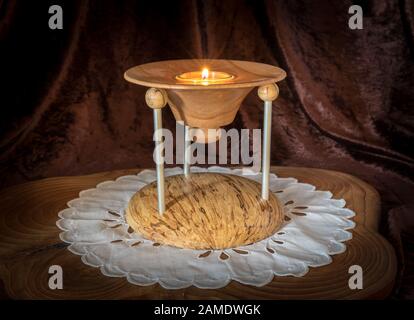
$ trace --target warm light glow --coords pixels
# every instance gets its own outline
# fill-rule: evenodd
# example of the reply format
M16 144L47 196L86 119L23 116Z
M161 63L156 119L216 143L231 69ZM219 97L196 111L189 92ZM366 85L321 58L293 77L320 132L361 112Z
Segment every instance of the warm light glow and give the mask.
M202 79L205 80L209 78L209 70L208 68L204 68L202 71Z
M182 82L190 84L199 85L222 84L235 78L236 77L226 72L218 71L211 71L207 68L203 68L202 71L194 71L186 72L176 76L176 79Z

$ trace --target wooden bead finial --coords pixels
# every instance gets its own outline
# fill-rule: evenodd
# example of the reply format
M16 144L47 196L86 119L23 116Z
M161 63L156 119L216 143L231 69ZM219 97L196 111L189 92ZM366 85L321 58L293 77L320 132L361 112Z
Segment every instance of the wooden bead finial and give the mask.
M153 88L151 88L147 90L145 97L146 103L150 108L155 109L160 109L166 106L167 102L167 95L165 91L161 89Z
M262 101L273 101L278 97L279 93L279 89L277 85L273 83L274 84L269 84L261 86L258 89L258 95Z

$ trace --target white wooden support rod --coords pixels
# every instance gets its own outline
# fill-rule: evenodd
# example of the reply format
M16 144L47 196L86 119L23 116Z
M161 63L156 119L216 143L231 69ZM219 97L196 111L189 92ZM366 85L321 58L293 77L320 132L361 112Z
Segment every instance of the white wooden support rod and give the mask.
M264 200L268 200L269 196L269 185L270 163L270 157L271 135L272 109L272 101L264 101L264 110L263 131L263 135L262 158L262 189L261 193Z
M269 186L270 164L270 154L271 138L272 116L272 103L278 96L279 90L276 84L270 84L259 87L258 92L259 97L264 101L264 109L263 132L262 157L262 185L261 196L263 200L269 200Z
M161 215L165 212L165 196L164 175L164 164L162 154L162 149L160 145L162 144L162 136L161 132L162 126L162 109L154 109L153 112L154 117L155 149L156 163L157 185L157 192L158 210Z
M190 173L190 154L191 156L190 149L191 144L190 133L190 127L186 125L185 124L184 141L184 165L183 163L184 170L184 174L187 178Z
M165 91L161 89L153 88L149 88L146 93L145 99L148 106L153 109L154 127L155 153L156 168L157 180L157 198L158 208L159 214L163 214L166 210L165 205L165 197L164 174L164 161L162 153L163 148L161 148L162 142L162 108L166 106L167 102L167 96Z

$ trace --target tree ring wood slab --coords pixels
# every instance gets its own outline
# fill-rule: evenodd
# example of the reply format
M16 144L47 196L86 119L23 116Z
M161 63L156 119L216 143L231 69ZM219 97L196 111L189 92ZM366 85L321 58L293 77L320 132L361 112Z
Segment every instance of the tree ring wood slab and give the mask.
M268 201L261 200L261 185L253 180L234 175L211 173L194 173L186 177L182 175L169 176L165 180L166 191L165 196L166 210L164 214L160 215L157 208L157 190L156 181L139 190L130 200L126 213L126 220L133 229L152 241L163 244L182 248L201 249L223 249L247 245L264 239L275 233L282 225L284 216L283 209L275 196L271 194Z
M332 263L323 267L313 268L303 277L275 277L272 282L262 287L255 287L232 281L225 288L207 290L193 287L176 290L167 290L156 284L143 287L131 284L123 278L107 277L97 269L84 264L79 257L68 250L67 245L58 237L61 231L56 225L57 213L67 207L67 202L77 197L80 191L91 188L102 182L115 179L121 176L136 174L140 169L119 170L79 176L49 178L13 186L0 191L0 298L27 299L371 299L387 297L392 290L397 271L397 261L393 248L378 232L380 213L380 200L377 191L365 182L348 174L335 171L310 168L286 167L272 167L271 171L281 177L293 177L302 182L314 185L317 189L331 191L335 199L346 199L346 206L357 213L354 219L356 226L352 231L354 237L346 242L347 250L342 254L332 256ZM48 285L50 276L48 272L50 265L60 265L63 270L63 290L51 290ZM349 285L349 268L353 265L360 265L363 270L363 290L350 290Z

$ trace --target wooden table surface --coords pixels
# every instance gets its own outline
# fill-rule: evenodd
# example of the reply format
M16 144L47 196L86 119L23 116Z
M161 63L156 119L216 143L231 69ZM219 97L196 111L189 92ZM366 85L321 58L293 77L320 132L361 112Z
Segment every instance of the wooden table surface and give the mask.
M315 185L318 189L331 191L335 198L345 198L348 207L356 212L354 219L356 226L353 232L353 239L347 242L347 252L333 256L333 263L323 267L313 268L303 277L275 277L271 283L262 287L247 286L234 281L222 289L200 289L193 287L177 290L167 290L158 285L143 287L130 284L123 278L113 278L102 275L99 269L88 266L81 262L80 257L69 252L66 244L59 239L60 230L56 227L57 213L66 207L66 202L78 196L79 191L94 187L97 183L124 175L137 173L140 169L120 170L83 176L50 178L14 186L0 191L0 280L0 297L18 299L350 299L385 298L392 290L396 274L396 261L395 254L391 246L378 232L380 212L380 200L377 191L366 183L352 176L342 173L318 169L285 167L272 167L272 172L282 177L295 177L300 181ZM60 265L63 269L63 290L52 290L48 288L49 270L50 265ZM363 272L363 290L351 290L348 285L350 265L361 265Z

